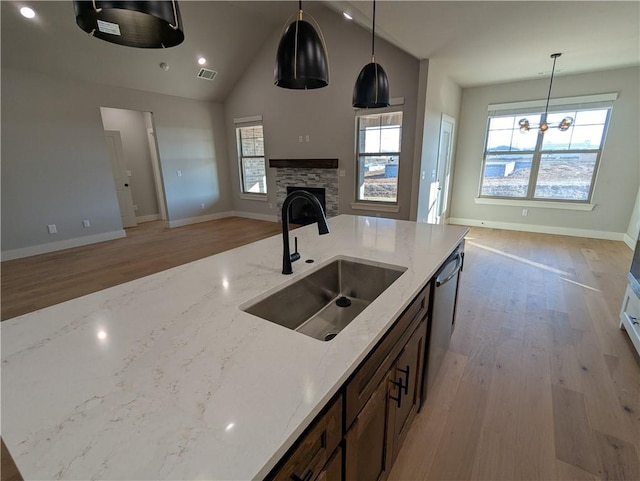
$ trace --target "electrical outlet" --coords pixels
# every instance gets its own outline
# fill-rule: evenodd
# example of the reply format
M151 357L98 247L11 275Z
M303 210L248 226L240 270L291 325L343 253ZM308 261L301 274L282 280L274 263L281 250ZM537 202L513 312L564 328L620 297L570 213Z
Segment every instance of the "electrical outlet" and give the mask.
M133 206L134 211L137 211L138 210L138 206L139 205L135 204Z
M55 224L49 224L51 225L47 225L48 233L51 234L56 234L57 232L57 228Z
M200 204L201 210L204 210L205 208L205 204L203 203Z
M346 172L344 169L340 169L339 172L339 176L341 177L345 177L346 173Z
M182 175L182 171L180 170L178 170L176 171L177 177L181 177Z
M522 209L522 216L528 216L528 209Z
M310 142L310 136L308 133L305 138L306 143L307 142Z
M303 142L303 137L301 134L298 138L298 142L301 143Z
M83 228L89 228L90 226L90 221L88 220L83 220L82 222Z

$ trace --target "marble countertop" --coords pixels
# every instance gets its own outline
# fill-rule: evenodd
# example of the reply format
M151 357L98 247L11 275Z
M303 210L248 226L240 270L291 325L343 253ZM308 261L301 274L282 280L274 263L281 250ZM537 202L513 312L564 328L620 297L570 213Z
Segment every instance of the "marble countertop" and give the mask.
M329 220L331 234L318 236L315 224L295 230L302 259L293 264L294 275L281 275L282 239L280 235L3 322L0 326L2 354L2 437L25 479L257 479L267 474L393 323L466 233L466 227L429 225L388 219L342 215ZM334 339L325 343L243 312L237 307L266 291L275 291L328 262L337 255L406 267L407 271Z

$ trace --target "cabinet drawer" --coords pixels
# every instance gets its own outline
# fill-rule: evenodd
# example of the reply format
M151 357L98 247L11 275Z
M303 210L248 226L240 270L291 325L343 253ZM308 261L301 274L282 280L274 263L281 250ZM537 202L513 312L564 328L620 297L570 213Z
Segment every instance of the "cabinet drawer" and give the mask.
M346 425L347 429L351 424L390 368L417 325L427 314L429 303L430 284L428 284L416 297L377 346L365 360L347 384L346 389Z
M316 479L340 442L342 437L342 396L338 396L327 410L316 419L309 430L298 440L291 453L280 467L269 479L280 481L304 480L309 481Z

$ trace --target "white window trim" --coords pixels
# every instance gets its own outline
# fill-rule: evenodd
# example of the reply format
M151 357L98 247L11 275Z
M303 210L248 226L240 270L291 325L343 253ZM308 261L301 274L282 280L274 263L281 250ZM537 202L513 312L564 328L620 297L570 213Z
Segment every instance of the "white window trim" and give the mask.
M608 93L602 94L583 96L549 99L549 107L561 107L560 111L569 108L573 108L577 109L588 108L611 107L614 101L617 100L618 93ZM536 100L515 102L488 105L488 111L489 115L502 115L517 114L526 109L533 108L544 108L546 104L546 99L540 99Z
M354 210L358 210L373 211L384 212L397 213L400 209L398 203L375 203L368 201L355 201L351 203L351 208Z
M476 204L512 206L536 208L556 209L563 210L592 211L596 206L598 204L556 201L526 200L483 197L477 197L474 199Z
M401 112L403 119L403 124L401 130L400 148L402 149L402 140L404 129L404 110L398 106L404 105L404 97L399 97L390 99L390 106L386 108L368 109L356 109L356 120L355 124L356 136L355 152L356 162L356 170L358 169L359 157L358 149L359 121L359 117L378 114ZM360 210L386 212L399 212L399 201L400 181L398 176L395 202L388 202L382 201L378 202L367 200L361 200L357 199L358 194L357 173L356 174L356 179L355 194L356 198L351 204L353 210ZM402 150L399 152L389 154L398 155L398 162L400 162L400 158L402 154ZM400 166L398 163L398 174L400 170Z
M240 194L240 198L244 200L260 201L264 201L264 202L268 201L268 194L266 193L249 193L241 192Z
M559 200L528 199L484 197L479 194L474 199L476 204L481 204L545 208L584 211L592 211L597 204L583 201L569 202ZM553 107L558 107L554 110L577 109L606 108L612 110L614 101L618 98L618 93L607 93L593 95L551 99L549 103L549 112L553 111ZM527 101L488 105L488 118L493 116L521 114L523 110L530 108L544 108L546 100ZM605 140L603 137L598 153L595 176L592 180L589 196L591 201L595 188L599 167L600 157L604 149ZM480 175L479 191L483 186L484 164L484 159ZM485 132L485 144L483 154L483 159L487 156L486 145L488 129L488 123ZM605 126L605 138L610 119L608 117Z
M239 190L239 196L241 200L267 201L269 192L268 185L264 185L268 192L262 193L250 193L243 190L243 183L242 160L237 144L236 146L238 161L238 172L240 181ZM257 115L257 116L234 118L235 129L259 125L263 127L263 136L264 134L263 115ZM265 167L265 177L269 169L268 168L266 153L264 157Z

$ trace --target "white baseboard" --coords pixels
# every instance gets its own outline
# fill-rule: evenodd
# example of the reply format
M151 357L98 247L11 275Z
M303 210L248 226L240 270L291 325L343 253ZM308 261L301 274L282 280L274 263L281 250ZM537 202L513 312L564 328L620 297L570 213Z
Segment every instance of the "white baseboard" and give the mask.
M139 223L151 222L152 221L161 220L161 215L159 214L151 214L153 215L137 216L135 220Z
M17 259L72 248L126 237L126 233L122 228L120 230L98 234L80 237L22 248L14 249L6 251L2 251L1 256L2 261Z
M211 214L195 217L179 219L168 222L168 226L171 228L184 226L214 220L220 219L232 216L234 212L223 212Z
M635 250L637 241L631 237L628 233L625 233L624 235L624 239L623 239L625 243L631 250Z
M261 214L249 212L238 211L234 211L231 213L235 216L247 218L252 219L268 221L273 222L279 222L278 216L269 214Z
M474 219L450 218L449 221L450 224L462 225L520 231L527 232L562 235L577 237L592 238L609 240L624 241L628 244L625 238L625 233L602 231L586 229L526 224L522 224Z
M274 222L278 222L278 219L276 215L262 214L239 211L229 211L218 213L195 217L180 219L173 221L169 221L168 225L171 228L177 227L214 220L230 217L241 217Z

